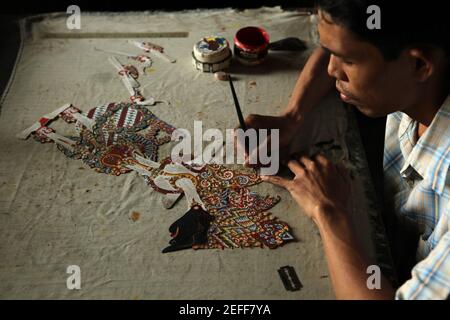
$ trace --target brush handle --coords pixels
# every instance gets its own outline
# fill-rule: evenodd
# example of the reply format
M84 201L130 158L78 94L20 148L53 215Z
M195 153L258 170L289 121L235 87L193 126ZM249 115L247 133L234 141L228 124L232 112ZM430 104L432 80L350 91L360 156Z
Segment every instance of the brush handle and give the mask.
M227 78L229 78L229 81L232 94L239 122L241 127L244 131L247 129L242 113L237 96L233 84L231 75Z

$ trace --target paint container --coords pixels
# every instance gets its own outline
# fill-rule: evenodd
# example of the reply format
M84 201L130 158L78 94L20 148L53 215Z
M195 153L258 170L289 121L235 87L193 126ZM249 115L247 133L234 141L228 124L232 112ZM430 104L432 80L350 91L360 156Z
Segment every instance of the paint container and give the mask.
M241 63L245 65L258 65L262 63L266 58L268 54L268 49L270 38L267 32L263 28L252 26L239 29L234 38L234 54L237 60Z
M209 37L204 37L198 42L194 45L192 53L192 60L194 67L198 70L205 72L209 72L214 73L228 68L231 60L232 54L229 43L225 38L217 36L207 36Z

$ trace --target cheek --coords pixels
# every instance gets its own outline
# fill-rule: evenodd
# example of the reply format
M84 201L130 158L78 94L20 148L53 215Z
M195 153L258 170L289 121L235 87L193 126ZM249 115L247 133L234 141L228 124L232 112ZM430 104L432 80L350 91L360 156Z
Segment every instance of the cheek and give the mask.
M385 76L385 73L375 72L370 72L370 70L358 69L360 70L352 70L347 72L348 80L348 87L349 93L353 94L358 100L360 105L357 106L361 112L370 117L378 117L393 112L396 105L395 99L391 99L396 96L395 85L396 80Z
M379 80L379 76L375 73L371 73L369 70L362 68L358 68L349 68L346 72L348 79L348 90L354 94L358 96L363 97L372 92L377 91L378 83L383 82Z
M398 102L396 98L399 94L399 90L405 93L404 82L397 74L392 73L388 70L381 68L355 68L348 71L347 75L349 80L348 87L349 92L353 94L364 103L368 105L375 105L379 106L395 104Z
M406 69L400 69L396 66L394 67L386 67L385 70L377 80L375 83L381 93L383 94L385 103L390 104L390 106L399 107L406 104L409 104L410 97L413 97L416 90L411 79L408 74Z

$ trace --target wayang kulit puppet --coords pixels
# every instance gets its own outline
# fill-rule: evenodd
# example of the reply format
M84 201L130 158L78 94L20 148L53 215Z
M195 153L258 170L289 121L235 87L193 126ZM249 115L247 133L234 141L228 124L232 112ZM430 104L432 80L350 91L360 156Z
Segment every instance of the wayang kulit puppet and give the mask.
M111 103L96 107L84 112L69 103L42 117L29 128L19 133L18 138L27 139L30 135L42 143L54 142L59 150L69 158L80 160L98 172L117 176L135 170L151 188L164 195L168 208L183 196L187 199L187 212L169 227L171 238L169 245L162 252L169 252L188 248L199 249L223 248L262 247L276 248L293 239L288 225L272 216L268 211L280 201L280 197L262 196L249 188L261 182L257 172L246 168L232 169L224 165L212 164L197 164L193 162L177 163L168 158L158 161L158 147L171 141L171 135L175 128L158 118L144 106L146 99L142 98L139 102L134 99L130 102ZM109 61L117 68L127 89L134 90L137 86L133 68L125 68L115 58ZM57 133L48 125L59 118L75 126L78 135L66 136Z

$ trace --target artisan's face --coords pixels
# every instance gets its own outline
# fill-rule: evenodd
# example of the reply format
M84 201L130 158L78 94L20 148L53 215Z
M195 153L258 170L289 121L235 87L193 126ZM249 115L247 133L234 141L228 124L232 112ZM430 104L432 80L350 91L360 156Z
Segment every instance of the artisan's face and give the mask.
M331 53L327 72L336 79L336 88L341 94L342 100L356 106L360 111L368 116L375 117L383 116L401 109L411 104L412 97L414 90L414 81L407 60L402 57L390 62L385 61L379 49L367 42L358 39L346 28L332 22L330 16L326 13L319 11L319 20L318 29L321 45Z

